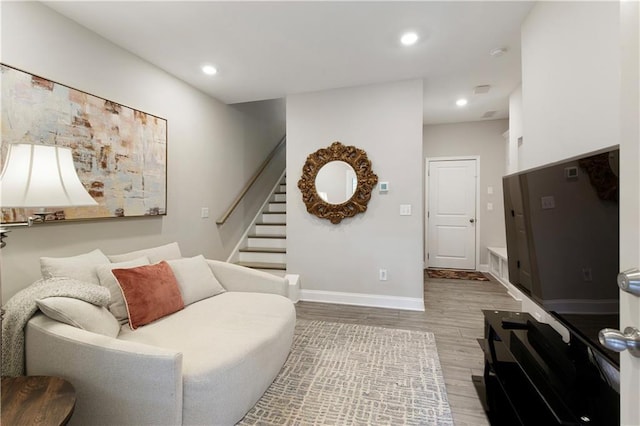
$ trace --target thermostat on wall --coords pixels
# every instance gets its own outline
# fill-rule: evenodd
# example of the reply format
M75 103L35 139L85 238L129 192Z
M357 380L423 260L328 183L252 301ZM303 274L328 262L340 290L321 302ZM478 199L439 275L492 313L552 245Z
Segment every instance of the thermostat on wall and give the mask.
M380 193L384 193L388 192L389 188L389 183L387 182L380 182L379 187L379 191Z

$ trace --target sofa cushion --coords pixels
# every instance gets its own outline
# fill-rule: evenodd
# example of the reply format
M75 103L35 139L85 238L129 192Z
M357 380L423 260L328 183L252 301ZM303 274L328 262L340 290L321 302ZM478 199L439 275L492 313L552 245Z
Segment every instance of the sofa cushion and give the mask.
M156 264L124 269L117 268L112 270L121 288L127 309L130 328L135 329L184 308L184 303L175 276L166 261Z
M57 321L85 330L111 337L116 337L120 329L120 324L112 314L104 307L95 305L78 299L67 297L50 297L36 300L37 307L47 316Z
M225 291L224 287L217 280L203 255L190 258L185 258L167 261L173 272L177 280L183 299L185 306L208 297L212 297Z
M108 308L116 319L121 323L128 321L128 317L127 308L123 297L121 288L112 272L113 269L122 268L128 268L149 265L150 263L148 257L141 257L137 259L129 261L114 263L103 264L96 267L96 273L98 277L100 285L109 289L111 295L111 299L109 303Z
M100 284L96 272L96 265L111 263L109 259L101 250L97 249L90 252L70 257L63 257L59 258L49 257L40 257L41 273L43 278L48 279L54 277L67 277L95 284Z
M295 310L291 300L279 295L228 291L217 296L201 300L186 307L180 311L133 331L124 325L117 339L140 343L181 352L183 356L182 368L183 374L183 424L236 424L258 400L279 372L287 357L291 346L295 324Z
M156 247L134 251L122 254L112 255L107 256L111 262L120 262L133 260L142 257L147 257L151 263L155 263L166 260L178 259L182 257L180 249L177 242L173 242L168 244Z

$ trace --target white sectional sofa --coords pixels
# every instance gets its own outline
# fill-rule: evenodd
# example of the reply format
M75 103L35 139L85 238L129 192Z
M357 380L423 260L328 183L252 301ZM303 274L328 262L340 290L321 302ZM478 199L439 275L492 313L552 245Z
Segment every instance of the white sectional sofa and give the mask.
M77 404L70 425L230 425L239 421L258 400L274 379L287 358L292 343L296 311L287 296L288 284L286 279L223 262L207 260L207 264L225 291L188 304L186 295L184 308L133 330L128 323L122 324L116 336L104 335L61 322L41 313L34 315L25 327L25 361L27 375L55 375L67 379L76 388Z

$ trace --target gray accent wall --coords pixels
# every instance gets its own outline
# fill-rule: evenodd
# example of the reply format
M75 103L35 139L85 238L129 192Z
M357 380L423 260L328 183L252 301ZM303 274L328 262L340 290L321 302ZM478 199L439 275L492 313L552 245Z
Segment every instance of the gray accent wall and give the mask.
M319 298L325 295L335 301L359 304L373 304L386 298L389 307L403 307L406 298L423 310L423 248L422 83L419 79L401 82L357 87L294 95L287 97L287 131L288 139L287 162L287 257L289 273L300 274L303 300L310 290ZM306 157L318 149L327 147L336 140L346 145L353 145L366 151L379 180L389 182L389 193L381 194L375 186L367 211L336 225L312 215L307 212L297 185ZM399 204L412 204L412 216L399 216ZM382 267L388 271L388 281L379 281L379 271Z
M185 256L201 254L214 259L225 259L237 243L247 223L256 214L251 209L265 200L247 200L224 226L218 227L215 223L259 165L284 134L284 101L278 101L228 106L208 96L39 3L33 2L3 2L1 20L2 62L20 69L168 120L168 213L165 217L117 219L44 225L12 230L2 253L2 300L6 301L11 295L40 277L39 256L70 256L100 248L108 255L178 241ZM200 217L201 207L209 207L210 217L204 220Z
M480 211L476 212L478 221L480 246L478 255L480 265L488 264L487 246L506 247L503 205L502 178L506 169L506 152L507 140L503 135L508 129L508 119L486 121L449 124L429 125L424 126L423 138L425 162L427 158L434 159L445 157L465 157L476 156L480 158L479 180L480 178L479 201ZM487 203L493 203L493 210L488 210ZM488 187L493 189L493 194L488 194Z

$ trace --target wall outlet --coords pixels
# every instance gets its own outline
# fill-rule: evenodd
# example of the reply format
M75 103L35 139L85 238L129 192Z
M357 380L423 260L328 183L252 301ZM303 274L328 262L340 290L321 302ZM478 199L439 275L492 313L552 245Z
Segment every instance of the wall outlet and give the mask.
M385 269L380 269L379 272L379 280L382 281L387 281L387 270Z
M592 272L591 268L583 268L582 270L583 276L583 280L586 282L591 282L593 279Z

